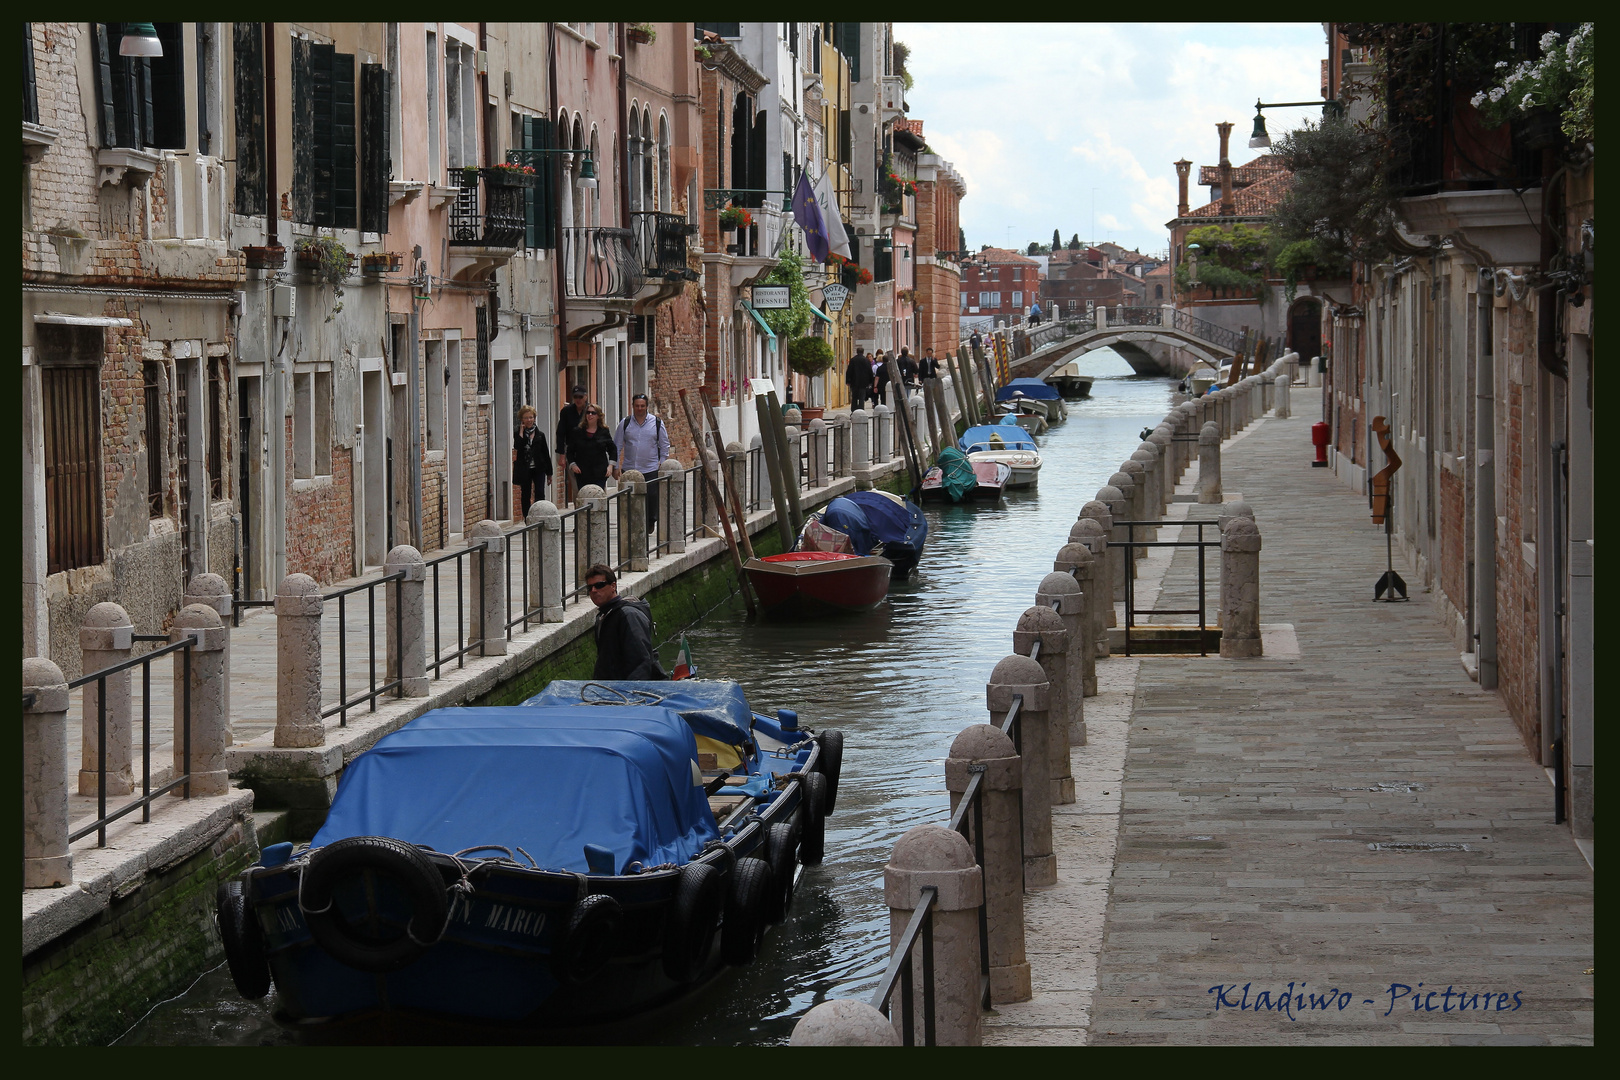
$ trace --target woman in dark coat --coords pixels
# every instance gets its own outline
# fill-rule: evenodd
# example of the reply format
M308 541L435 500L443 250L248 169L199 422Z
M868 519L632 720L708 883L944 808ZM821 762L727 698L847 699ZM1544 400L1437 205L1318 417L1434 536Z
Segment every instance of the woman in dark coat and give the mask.
M600 407L592 403L585 406L580 424L568 433L566 452L568 468L580 490L591 484L605 489L609 474L617 475L616 462L618 451L613 439L603 423L604 417Z
M545 434L536 427L536 410L530 406L523 406L519 413L519 428L514 435L513 481L519 487L522 513L526 516L536 494L543 500L545 496L545 487L550 474L551 453Z

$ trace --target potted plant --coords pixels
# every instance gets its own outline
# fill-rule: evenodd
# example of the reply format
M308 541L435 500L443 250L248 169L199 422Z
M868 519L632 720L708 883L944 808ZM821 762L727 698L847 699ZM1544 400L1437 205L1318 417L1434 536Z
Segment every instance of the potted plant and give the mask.
M534 166L512 162L505 162L486 167L480 170L473 170L481 173L488 182L496 186L519 187L534 187L538 178L538 172Z
M809 379L813 379L825 373L834 363L836 358L830 345L825 339L813 336L802 336L791 341L788 347L788 362L793 371ZM801 415L804 422L823 417L823 407L801 406Z
M259 270L280 269L285 265L286 249L279 244L272 246L259 246L247 245L242 248L247 268Z
M298 239L295 246L295 257L299 267L317 281L336 285L341 283L353 267L354 257L338 239L331 237L307 237Z
M728 205L719 215L719 227L727 234L726 251L731 254L737 254L738 248L735 235L739 229L745 229L752 226L753 220L747 209Z
M628 24L627 31L627 37L631 42L639 44L650 44L656 41L657 33L652 23L646 22L637 22Z
M363 273L376 274L395 272L401 269L403 256L399 253L385 252L365 253L361 258L361 268Z

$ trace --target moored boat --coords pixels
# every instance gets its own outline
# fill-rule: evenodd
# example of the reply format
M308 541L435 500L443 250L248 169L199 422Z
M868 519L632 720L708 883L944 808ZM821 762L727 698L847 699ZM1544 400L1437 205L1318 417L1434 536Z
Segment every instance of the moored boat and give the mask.
M981 425L968 428L958 440L958 448L964 452L972 462L986 461L1003 463L1010 467L1011 472L1005 486L1010 489L1035 485L1038 481L1042 461L1032 437L1016 424L1003 422L995 425Z
M684 997L725 968L751 962L769 925L785 916L800 865L820 862L843 755L839 732L802 729L789 709L771 718L752 712L737 683L686 679L679 682L555 683L521 706L434 709L377 742L346 768L330 813L309 847L295 853L286 842L265 848L260 864L220 887L217 911L231 975L245 998L263 998L274 980L277 1019L303 1028L382 1017L521 1027L571 1026L624 1019Z
M988 461L969 461L965 454L955 447L945 447L941 452L937 463L928 470L923 479L920 497L925 501L942 501L961 502L966 500L995 501L1000 499L1011 473L1011 467L1005 463Z
M1015 403L1020 412L1034 412L1044 416L1048 423L1056 423L1066 418L1067 412L1057 389L1038 378L1016 378L997 390L997 403Z
M883 601L894 572L893 564L887 558L839 552L795 551L745 561L744 569L764 614L775 617L795 617L867 611Z
M1093 376L1080 374L1078 361L1070 361L1057 368L1045 377L1044 381L1058 390L1061 396L1068 399L1084 398L1089 397L1094 380Z

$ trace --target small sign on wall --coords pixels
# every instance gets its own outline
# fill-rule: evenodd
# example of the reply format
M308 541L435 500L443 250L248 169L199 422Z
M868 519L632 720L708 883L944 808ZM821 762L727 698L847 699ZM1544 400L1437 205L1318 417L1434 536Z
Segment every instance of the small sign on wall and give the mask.
M752 292L752 304L756 309L765 310L784 310L790 308L791 304L790 286L754 286Z
M849 290L840 284L834 283L823 286L823 293L828 311L836 313L841 310L847 298Z

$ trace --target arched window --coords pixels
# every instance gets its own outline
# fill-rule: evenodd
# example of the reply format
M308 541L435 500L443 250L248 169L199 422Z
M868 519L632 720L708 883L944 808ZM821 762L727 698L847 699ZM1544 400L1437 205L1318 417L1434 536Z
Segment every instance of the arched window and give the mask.
M674 207L672 188L671 163L671 145L670 130L667 115L661 114L659 120L658 151L658 177L659 209L666 212L672 212Z
M654 163L650 111L643 107L639 133L640 161L640 181L638 185L643 210L656 210Z
M640 164L643 152L637 124L638 104L632 100L629 115L630 119L629 128L625 135L627 200L632 213L643 210L643 189L640 183L641 175Z
M596 188L589 189L590 216L590 226L600 226L600 179L599 184ZM602 174L601 160L599 154L599 143L597 129L593 125L590 135L590 157L597 163L599 179Z

